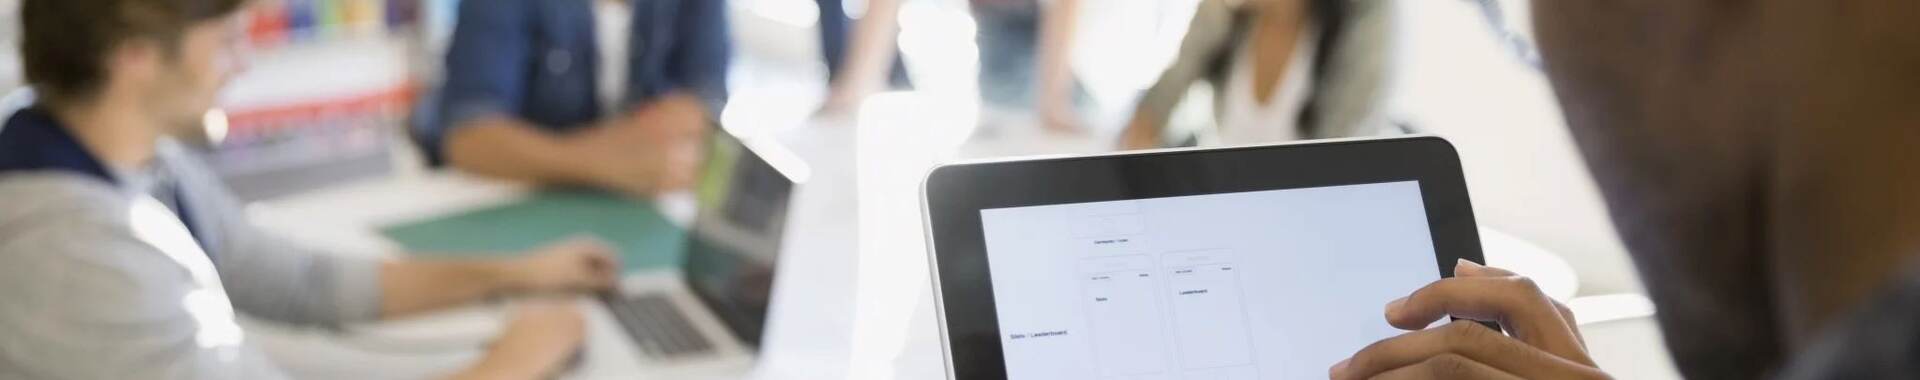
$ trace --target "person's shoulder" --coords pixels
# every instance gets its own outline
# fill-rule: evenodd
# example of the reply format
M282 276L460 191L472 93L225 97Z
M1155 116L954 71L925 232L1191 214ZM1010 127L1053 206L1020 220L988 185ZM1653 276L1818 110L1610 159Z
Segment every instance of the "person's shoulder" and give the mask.
M130 207L133 198L126 192L113 184L94 177L79 174L55 171L32 171L0 174L0 199L7 199L8 207L0 208L0 231L19 228L21 224L41 224L58 221L89 221L110 222L123 219L125 210Z
M1920 344L1920 271L1911 271L1894 285L1887 288L1852 315L1830 327L1815 344L1796 357L1782 373L1781 379L1903 379L1920 377Z
M175 180L192 189L187 191L206 192L218 190L224 192L225 188L218 175L206 162L201 156L193 152L181 142L173 139L161 139L155 149L157 164L170 176Z
M65 378L113 378L132 373L163 373L178 377L230 378L275 378L271 367L264 369L249 355L237 361L230 352L211 357L207 332L236 331L224 310L230 302L222 293L211 263L195 256L186 232L157 221L165 216L164 206L149 198L140 198L100 179L65 173L35 172L0 175L0 250L0 296L8 305L0 308L0 341L31 346L34 350L8 350L0 362L13 361L20 371ZM246 377L228 373L256 369ZM13 373L0 369L0 379Z
M79 175L50 172L0 174L0 199L8 199L8 207L0 207L0 274L9 291L22 292L35 290L61 292L60 288L83 286L133 287L143 291L164 290L147 285L176 282L183 272L164 270L172 261L150 242L154 237L144 237L135 224L142 215L132 197L106 182Z
M109 245L138 241L133 220L139 216L133 195L105 181L82 175L60 172L27 172L0 175L0 199L8 200L7 207L0 207L0 261L17 262L24 260L96 261L111 258L121 249L108 249Z

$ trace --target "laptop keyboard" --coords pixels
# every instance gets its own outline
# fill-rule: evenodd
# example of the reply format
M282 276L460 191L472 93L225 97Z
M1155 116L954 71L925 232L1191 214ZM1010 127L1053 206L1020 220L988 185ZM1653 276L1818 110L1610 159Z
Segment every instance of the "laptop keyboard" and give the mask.
M700 334L681 310L664 294L645 294L622 298L610 299L607 305L616 319L623 327L635 343L648 356L660 358L671 358L713 351L713 344Z

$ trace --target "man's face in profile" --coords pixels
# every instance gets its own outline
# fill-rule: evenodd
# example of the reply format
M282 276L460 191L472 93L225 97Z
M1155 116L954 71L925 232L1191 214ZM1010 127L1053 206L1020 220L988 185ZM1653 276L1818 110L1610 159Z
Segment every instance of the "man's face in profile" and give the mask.
M195 24L182 35L175 50L163 60L163 74L149 93L153 112L171 128L169 135L195 135L204 115L213 107L225 85L246 70L249 50L244 18L241 11L234 14Z
M1783 354L1805 344L1812 332L1858 301L1899 265L1886 255L1898 250L1864 244L1857 238L1901 223L1837 211L1874 208L1846 201L1874 199L1912 179L1872 174L1892 159L1871 155L1905 151L1892 136L1920 131L1920 74L1920 19L1920 2L1908 0L1538 0L1534 2L1536 28L1546 66L1573 133L1606 196L1614 218L1659 309L1659 319L1682 371L1690 378L1756 378L1779 366ZM1901 133L1899 120L1913 121Z

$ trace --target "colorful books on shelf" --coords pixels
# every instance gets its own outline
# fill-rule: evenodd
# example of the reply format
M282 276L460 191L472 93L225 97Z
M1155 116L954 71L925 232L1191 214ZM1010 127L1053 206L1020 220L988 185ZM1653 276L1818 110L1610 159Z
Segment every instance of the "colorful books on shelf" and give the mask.
M366 127L397 127L409 111L414 99L413 86L403 84L378 91L331 99L318 99L297 104L267 108L243 110L229 110L228 117L229 130L221 147L244 146L312 126L337 125L344 121L384 121L375 125L362 125Z
M270 47L313 42L336 38L349 38L381 35L415 25L419 18L420 0L264 0L250 11L252 24L249 31L251 39L257 46Z
M403 125L414 98L412 85L398 85L389 89L354 95L322 99L275 107L230 110L226 132L216 135L210 130L206 160L242 200L256 200L279 196L354 179L388 174L393 169L395 153L406 141L396 129Z

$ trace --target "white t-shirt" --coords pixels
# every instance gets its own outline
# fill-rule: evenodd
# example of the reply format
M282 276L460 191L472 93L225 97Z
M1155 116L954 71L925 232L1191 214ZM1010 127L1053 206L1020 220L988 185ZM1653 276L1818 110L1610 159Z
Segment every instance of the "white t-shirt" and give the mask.
M1291 141L1299 138L1299 116L1313 89L1312 76L1316 52L1314 28L1309 27L1301 33L1286 70L1279 78L1278 87L1265 104L1257 102L1254 91L1253 48L1237 49L1224 93L1223 106L1218 122L1220 143L1227 145L1241 145Z
M595 23L595 29L598 52L598 75L597 92L603 111L609 115L623 112L620 104L625 95L627 78L629 73L630 40L632 36L633 6L630 0L592 0Z

